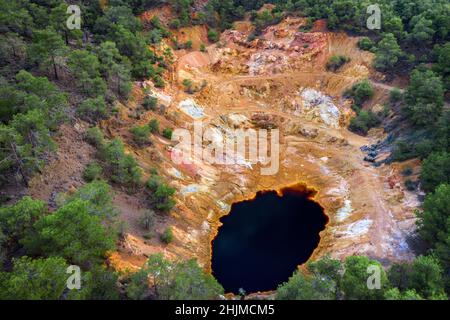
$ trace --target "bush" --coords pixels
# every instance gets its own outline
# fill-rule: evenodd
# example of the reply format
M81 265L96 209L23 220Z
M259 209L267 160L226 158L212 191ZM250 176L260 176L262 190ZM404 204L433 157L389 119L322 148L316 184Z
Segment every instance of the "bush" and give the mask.
M158 100L156 97L150 96L146 96L144 99L143 104L142 104L145 110L150 110L155 111L157 106Z
M181 23L179 19L174 19L170 21L169 26L174 29L179 29L181 25Z
M329 60L326 65L326 68L327 70L335 72L336 71L340 68L346 63L350 61L350 58L347 57L342 55L333 55Z
M438 186L434 192L427 195L423 204L423 211L418 211L418 219L417 223L418 227L418 231L421 237L432 251L439 259L447 273L450 266L450 257L449 252L450 242L450 225L448 222L449 218L450 196L450 184L443 184Z
M390 91L390 95L389 99L392 104L394 104L401 101L403 99L403 95L400 89L396 88L394 88L394 89Z
M143 238L147 240L152 240L150 239L154 238L155 234L153 232L149 231L150 232L145 232L147 233L143 234Z
M148 125L149 129L152 134L159 133L159 121L157 119L154 119L150 120L150 121Z
M112 181L123 185L130 186L136 186L140 184L141 176L141 170L138 165L135 159L130 155L125 155L124 145L120 139L116 138L106 145L104 149L102 154L103 158L107 164L110 173L110 177Z
M369 110L369 111L362 110L357 116L351 119L350 123L349 128L351 131L363 134L367 134L368 130L380 124L380 122L381 122L379 118L376 114Z
M146 230L151 230L154 226L156 221L155 216L155 212L151 210L146 210L148 211L145 211L140 221L141 226Z
M150 143L149 135L151 131L149 127L150 126L135 126L129 131L132 133L133 137L133 141L139 146L144 146Z
M360 105L361 105L366 101L372 98L374 94L374 91L372 86L370 82L366 79L353 85L352 88L345 94L347 95L354 99L355 104Z
M100 179L102 175L103 171L102 167L97 163L94 162L87 165L83 174L83 178L88 182L92 182L91 181Z
M173 133L173 129L169 128L165 128L163 131L163 136L168 139L171 140L172 138Z
M182 82L183 86L185 87L185 91L190 93L192 90L192 81L188 79L184 79Z
M171 210L175 205L175 201L173 197L175 193L175 189L166 184L167 183L162 182L160 176L152 176L147 183L148 188L151 193L149 197L150 203L154 208L163 212L167 212Z
M215 43L213 42L217 42L219 39L218 32L213 29L209 29L207 35L209 41Z
M359 49L369 51L373 48L374 44L371 39L370 39L367 37L363 37L358 41L358 45Z
M202 52L206 52L206 48L205 44L202 43L200 46L200 51Z
M85 136L85 140L90 144L97 148L99 148L103 147L104 143L104 137L102 131L97 127L91 127L86 131Z
M85 121L95 122L101 119L105 119L107 117L108 113L105 101L103 96L100 96L94 99L90 98L87 99L78 106L77 112Z
M166 244L170 244L174 239L173 232L171 227L167 227L169 228L166 228L163 234L161 234L160 238L162 242L164 242Z
M422 185L423 190L427 192L432 192L441 184L446 183L450 183L450 153L446 152L435 152L437 153L432 153L429 157L425 159L422 166L421 177L420 177Z

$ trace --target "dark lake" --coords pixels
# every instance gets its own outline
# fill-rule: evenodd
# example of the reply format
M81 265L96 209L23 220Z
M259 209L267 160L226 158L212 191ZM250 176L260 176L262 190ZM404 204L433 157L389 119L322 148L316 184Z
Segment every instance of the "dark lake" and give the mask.
M227 292L238 293L240 287L249 293L276 289L278 285L288 280L298 265L307 261L320 241L319 232L323 230L328 221L322 207L311 199L315 192L307 189L303 186L299 185L276 191L266 191L257 193L254 199L234 203L229 214L221 218L223 225L219 229L217 237L212 241L212 273Z

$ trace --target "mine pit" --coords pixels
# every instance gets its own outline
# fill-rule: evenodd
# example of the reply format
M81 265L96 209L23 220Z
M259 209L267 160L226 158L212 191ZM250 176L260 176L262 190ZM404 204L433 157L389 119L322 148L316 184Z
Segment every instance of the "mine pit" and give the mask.
M229 214L221 218L222 225L219 229L216 237L212 242L212 272L227 292L238 294L241 288L247 293L251 293L274 290L279 285L288 280L297 267L308 260L319 243L320 239L319 233L325 229L328 219L321 205L313 200L317 192L302 185L298 184L280 190L260 191L251 199L235 203L231 207Z

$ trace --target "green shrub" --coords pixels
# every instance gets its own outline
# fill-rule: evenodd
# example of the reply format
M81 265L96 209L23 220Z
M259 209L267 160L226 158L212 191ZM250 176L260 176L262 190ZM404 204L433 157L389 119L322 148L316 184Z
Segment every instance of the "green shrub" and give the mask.
M83 174L83 178L88 182L92 182L91 181L100 179L102 175L103 171L102 167L97 163L94 162L87 165Z
M165 229L164 233L160 235L160 240L166 244L170 244L174 239L173 232L171 227L169 227Z
M151 240L155 236L154 232L150 231L148 232L147 232L143 234L143 238L147 240Z
M142 146L146 145L150 143L149 135L151 131L149 127L149 126L144 125L146 126L137 126L133 127L130 131L131 132L133 136L133 140L138 146Z
M157 106L158 100L156 97L150 96L146 96L144 99L143 104L142 104L145 110L150 110L155 111Z
M181 23L179 19L174 19L170 21L169 26L174 29L179 29L181 25Z
M102 131L97 127L92 127L88 129L85 134L85 140L90 144L97 148L101 148L104 144L104 137Z
M112 181L126 186L136 186L140 184L141 178L141 170L138 165L135 159L130 155L125 154L124 145L120 139L116 138L106 145L102 153L103 158L105 161Z
M154 211L150 210L146 210L148 211L145 211L141 218L140 223L142 227L146 230L150 230L154 227L156 220Z
M333 55L329 60L326 65L326 69L334 72L341 68L344 64L350 61L350 58L347 57L342 55Z
M372 98L374 94L374 91L372 86L370 82L366 79L353 85L351 89L345 93L347 94L345 95L349 96L354 99L355 104L360 105L361 105L366 101Z
M148 126L151 133L156 134L154 133L159 133L159 121L157 119L153 119L149 122Z
M165 128L163 131L163 136L168 139L170 139L168 140L172 139L173 131L173 129L169 128Z
M363 134L367 134L368 130L379 125L381 121L377 115L371 111L368 111L362 110L357 116L351 119L349 128L351 131Z
M394 89L390 91L390 94L389 99L392 104L394 104L401 101L403 97L402 91L400 89L396 88L394 88Z
M209 29L207 35L209 41L215 43L213 42L217 42L219 40L219 36L217 32L213 29Z
M204 43L203 42L200 46L200 51L202 52L206 52L206 47Z
M90 98L87 99L78 106L77 111L78 115L87 121L95 122L101 119L105 119L107 117L108 113L105 101L103 96L100 96L94 99Z
M425 159L422 166L421 177L420 177L422 185L423 190L427 192L433 192L436 188L438 186L445 183L450 184L450 152L435 152L437 153L432 153L429 157Z
M162 179L158 176L154 175L147 181L147 186L150 192L149 199L151 206L157 210L164 212L170 211L175 205L174 195L176 190L160 180Z
M372 40L367 37L363 37L358 41L358 45L359 49L369 51L373 48L374 44Z

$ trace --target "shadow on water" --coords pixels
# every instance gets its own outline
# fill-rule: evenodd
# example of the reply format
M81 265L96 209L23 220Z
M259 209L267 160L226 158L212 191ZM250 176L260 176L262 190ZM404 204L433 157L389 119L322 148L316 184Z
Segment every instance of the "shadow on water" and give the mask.
M254 198L233 204L229 215L221 218L222 225L218 231L218 236L212 241L212 266L213 274L227 292L237 293L241 287L248 293L260 291L274 290L280 284L288 280L298 265L302 264L307 261L319 243L320 239L319 232L323 231L329 219L320 205L311 199L317 192L300 185L283 188L279 191L266 191L258 192Z

